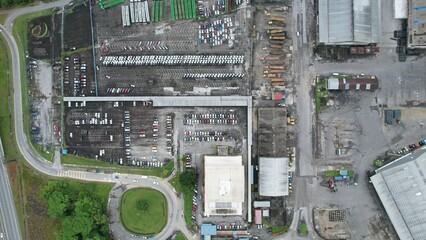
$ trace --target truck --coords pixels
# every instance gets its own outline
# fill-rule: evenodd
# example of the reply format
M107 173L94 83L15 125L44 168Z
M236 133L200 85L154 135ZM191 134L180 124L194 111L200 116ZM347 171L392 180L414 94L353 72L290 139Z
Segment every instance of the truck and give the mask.
M276 16L270 16L269 20L272 21L274 21L285 22L285 18L280 17Z
M277 37L273 36L270 36L269 39L272 40L285 40L285 37L283 36L275 36Z
M282 49L284 47L281 45L276 44L272 44L271 43L270 48L278 49Z
M271 65L285 65L284 61L282 60L274 60L272 61L268 61L268 64Z
M260 57L261 62L262 61L269 60L279 60L279 57L275 56L274 57L268 56L266 57Z
M284 41L282 40L269 40L269 44L279 45L283 45L284 43Z
M273 34L286 32L282 29L268 29L267 32L269 34Z
M283 36L286 37L286 33L284 32L280 32L282 33L278 33L270 34L270 36L275 37Z
M273 74L278 73L282 73L286 72L282 69L272 69L268 71L270 72L268 73L275 73Z
M269 69L279 69L284 70L284 66L269 66Z
M271 82L284 82L284 78L271 78L271 80L270 78Z
M32 134L35 134L36 135L40 133L40 128L36 126L33 126L31 130Z
M285 27L286 26L284 22L276 21L269 21L268 24L270 25L274 25L280 27Z
M280 50L274 50L276 51L272 51L268 54L273 55L284 55L285 52Z

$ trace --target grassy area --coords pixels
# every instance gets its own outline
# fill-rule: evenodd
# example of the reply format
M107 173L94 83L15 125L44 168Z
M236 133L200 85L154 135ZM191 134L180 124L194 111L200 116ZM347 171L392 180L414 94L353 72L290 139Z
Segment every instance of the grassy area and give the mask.
M125 192L122 197L120 205L120 214L122 222L126 229L137 234L152 235L159 233L164 227L167 221L167 208L166 199L163 194L156 190L145 188L139 188L135 189L132 189Z
M187 240L187 239L184 234L180 231L178 231L177 236L176 234L175 240Z
M8 14L0 14L0 24L4 25L5 22L8 16Z
M24 166L18 174L20 174L22 181L25 209L26 223L26 229L25 233L26 239L41 239L50 240L57 239L60 227L60 221L50 218L47 214L47 207L41 196L41 189L51 181L60 181L55 178L51 178L39 173L27 166ZM102 200L101 204L103 205L106 211L107 205L108 195L114 184L96 183L91 183L71 180L67 180L74 188L82 188L89 192L91 192Z
M328 171L324 171L324 177L333 177L340 176L340 171L336 170L330 170ZM354 171L352 170L348 170L348 176L352 177L354 175Z
M328 91L326 89L326 85L325 81L322 81L315 84L315 103L316 111L319 112L321 108L321 107L326 106L327 98L328 100L329 95Z
M169 182L175 189L178 193L183 193L184 195L184 218L187 225L187 226L191 226L192 224L191 218L192 214L192 199L194 194L192 190L190 191L185 191L183 187L181 185L179 181L179 174L176 174L173 178L169 180Z
M24 126L30 126L29 121L29 107L28 109L29 102L28 97L30 93L28 89L26 73L26 56L28 52L28 40L27 36L28 28L28 22L36 18L53 14L58 8L51 8L45 10L33 13L22 15L17 17L13 25L12 33L17 43L20 59L19 58L21 69L21 79L23 110L23 116ZM30 142L36 152L48 160L51 160L53 155L53 150L48 153L40 148L31 141ZM28 139L30 139L30 135L29 128L24 128L24 131Z
M308 235L307 234L307 228L306 223L305 225L304 223L300 225L299 230L299 235L304 236Z
M6 160L13 160L17 159L19 155L18 152L14 137L12 137L14 132L13 109L13 91L12 76L8 74L9 70L12 66L11 64L10 49L6 41L2 35L0 35L0 127L0 135L5 153Z
M101 161L73 155L71 154L61 155L61 163L65 165L86 168L92 168L94 167L105 170L111 170L116 172L136 174L163 177L163 178L168 176L172 173L174 164L173 161L168 162L166 165L161 168L147 167L143 166L135 167L123 166L116 163L111 164L106 162Z

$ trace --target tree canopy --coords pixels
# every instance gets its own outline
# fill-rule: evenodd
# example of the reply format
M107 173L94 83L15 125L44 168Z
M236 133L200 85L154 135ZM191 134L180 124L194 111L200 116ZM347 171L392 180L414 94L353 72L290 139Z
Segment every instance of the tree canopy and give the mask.
M23 5L33 2L33 0L0 0L0 8L6 8L18 5Z
M76 239L99 240L108 239L108 218L106 214L106 209L103 208L102 201L88 191L87 189L71 185L67 182L63 181L53 181L55 182L50 182L42 188L42 196L48 207L48 215L53 218L61 220L61 225L60 232L58 236L58 240L78 240Z
M196 181L196 176L194 172L195 171L185 171L179 175L179 181L184 191L192 191L195 185Z

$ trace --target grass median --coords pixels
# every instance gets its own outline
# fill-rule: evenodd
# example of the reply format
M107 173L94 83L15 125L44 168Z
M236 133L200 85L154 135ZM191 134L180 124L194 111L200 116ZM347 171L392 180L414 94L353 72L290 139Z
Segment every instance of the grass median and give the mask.
M160 232L164 227L166 225L168 212L166 199L162 193L156 190L147 188L135 188L127 191L122 195L120 206L120 214L122 222L125 228L133 233L145 235L154 235Z
M163 177L164 178L168 176L172 173L174 164L173 161L169 161L165 166L157 168L153 167L139 166L126 166L120 165L116 163L111 164L107 162L82 157L69 154L61 155L61 163L65 166L77 167L82 168L98 168L104 170L110 170L115 172L135 174Z

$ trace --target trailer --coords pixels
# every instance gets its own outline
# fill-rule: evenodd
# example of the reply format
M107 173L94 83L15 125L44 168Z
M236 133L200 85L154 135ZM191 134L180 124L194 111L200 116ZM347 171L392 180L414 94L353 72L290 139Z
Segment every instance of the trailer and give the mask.
M280 17L276 16L270 16L269 20L272 21L285 22L285 18Z
M270 48L281 49L284 47L281 45L274 44L270 44Z
M270 78L271 82L284 82L284 78L271 78L271 80Z
M268 29L267 32L268 34L272 34L286 32L282 29Z
M280 69L284 70L284 66L269 66L269 69Z
M284 36L280 36L274 37L275 36L270 36L269 39L272 40L285 40L285 37Z
M286 52L279 50L275 50L277 51L272 51L268 54L273 55L284 55L285 53Z
M269 40L269 44L282 45L284 44L284 41L282 40Z
M281 27L285 27L286 26L285 23L277 21L269 21L268 23L269 25L273 25Z
M282 60L274 60L272 61L268 61L268 64L271 65L285 65L285 62Z
M269 70L269 73L282 73L286 72L282 69L273 69Z

